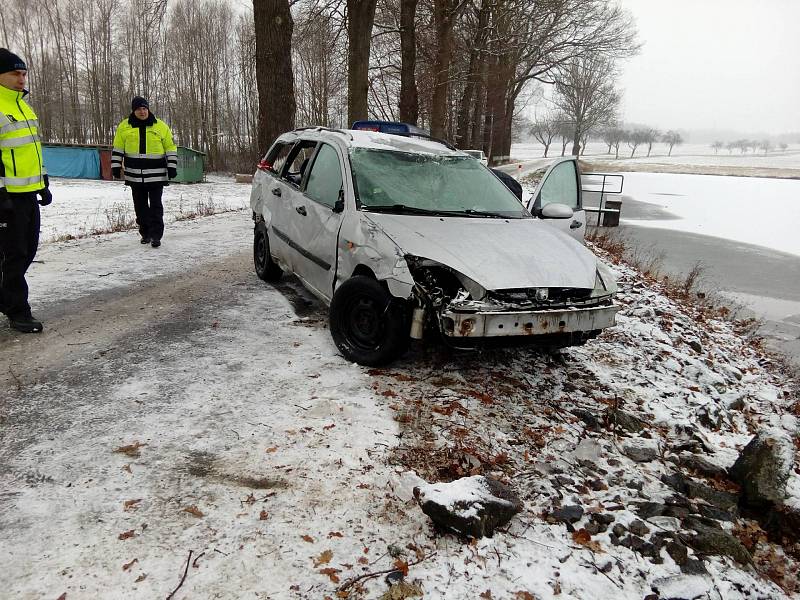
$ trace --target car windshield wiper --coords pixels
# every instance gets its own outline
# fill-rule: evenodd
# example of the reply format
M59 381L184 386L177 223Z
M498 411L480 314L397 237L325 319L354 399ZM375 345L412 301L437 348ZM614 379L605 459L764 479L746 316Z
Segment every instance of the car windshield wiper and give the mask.
M434 210L415 207L403 204L394 204L390 205L362 205L362 210L376 212L398 212L416 214L422 214L438 216L453 214L451 212L447 211Z
M514 218L507 215L502 214L488 211L483 211L472 209L466 209L459 211L453 211L453 214L466 214L476 216L495 218Z

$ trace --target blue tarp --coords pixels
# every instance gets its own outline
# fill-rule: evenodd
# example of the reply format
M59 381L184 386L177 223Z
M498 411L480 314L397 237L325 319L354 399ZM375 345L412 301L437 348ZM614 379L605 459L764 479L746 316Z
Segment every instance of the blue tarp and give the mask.
M62 147L44 146L43 151L44 164L49 176L60 177L96 179L101 178L99 152L98 148Z

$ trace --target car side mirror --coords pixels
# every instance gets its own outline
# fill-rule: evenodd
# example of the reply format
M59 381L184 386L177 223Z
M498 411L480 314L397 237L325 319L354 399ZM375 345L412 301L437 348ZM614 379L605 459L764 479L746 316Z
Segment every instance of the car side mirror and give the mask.
M573 218L574 212L572 208L564 204L558 203L551 203L546 205L542 208L540 213L542 218L559 219L564 219Z
M344 200L344 191L342 188L339 193L338 197L332 209L334 213L343 213L345 205Z

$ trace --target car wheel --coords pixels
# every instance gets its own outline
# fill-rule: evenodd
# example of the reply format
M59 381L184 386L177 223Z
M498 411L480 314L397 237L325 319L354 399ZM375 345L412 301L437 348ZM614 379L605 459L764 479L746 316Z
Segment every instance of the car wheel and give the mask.
M377 280L367 276L356 276L341 284L334 294L330 307L330 328L332 337L340 352L349 360L365 366L376 366L390 362L401 355L408 348L409 338L408 320L402 301L393 298Z
M273 260L270 253L270 248L266 226L264 222L260 221L255 225L253 250L255 271L259 278L265 281L271 282L275 282L279 280L284 272L281 269Z

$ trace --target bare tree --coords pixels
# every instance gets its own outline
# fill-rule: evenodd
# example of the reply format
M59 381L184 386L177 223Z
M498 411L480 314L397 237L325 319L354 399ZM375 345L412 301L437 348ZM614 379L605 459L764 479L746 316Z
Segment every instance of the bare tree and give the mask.
M619 148L626 135L624 130L617 126L607 126L602 131L602 138L608 147L608 153L611 153L613 147L615 154L615 158L619 159Z
M572 154L578 156L580 152L581 140L587 132L613 120L621 98L612 84L615 74L612 61L599 55L575 60L560 70L556 83L556 93L554 102L572 124L573 128L573 141Z
M401 63L399 112L401 121L417 124L419 116L419 100L415 73L416 69L416 49L417 45L416 28L416 15L418 0L400 0L400 31Z
M682 144L684 140L678 131L673 130L669 130L663 135L662 140L668 147L668 156L670 156L674 146Z
M716 140L718 141L714 141L711 145L712 149L714 149L715 153L716 154L717 154L719 150L723 148L725 146L724 142L720 141Z
M631 158L634 157L637 148L642 144L646 143L647 137L647 130L639 128L626 133L626 143L632 150L631 154Z
M544 146L544 152L543 156L547 157L549 148L554 138L558 135L560 127L560 120L551 114L541 118L537 118L530 130L531 135L540 143Z
M766 138L759 142L759 149L763 150L765 155L769 153L770 149L771 151L773 147L771 140L767 138Z
M647 156L648 158L651 154L653 144L659 140L661 133L659 130L652 128L648 128L643 130L645 134L645 140L644 140L647 145Z

